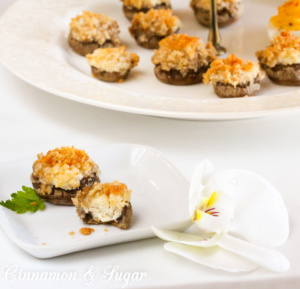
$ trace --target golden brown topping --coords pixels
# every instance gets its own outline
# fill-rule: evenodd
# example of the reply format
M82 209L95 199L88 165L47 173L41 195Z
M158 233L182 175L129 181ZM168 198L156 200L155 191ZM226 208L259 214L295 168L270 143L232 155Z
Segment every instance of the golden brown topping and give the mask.
M152 61L155 65L160 65L163 70L169 71L173 69L179 70L184 76L189 70L197 71L200 67L209 65L216 57L216 51L210 42L204 47L199 38L197 37L192 37L185 34L174 34L163 39L159 44L159 49L154 51L155 55L153 56Z
M73 147L62 147L48 151L46 155L42 153L38 155L38 159L33 163L33 175L38 178L41 183L41 190L43 194L51 193L53 186L69 190L78 188L82 179L93 174L100 175L99 169L95 162L89 158L85 151L77 149Z
M164 39L159 43L161 49L165 49L181 51L191 54L195 54L197 49L202 48L202 46L200 42L198 37L195 37L189 36L185 34L179 34L177 35L173 35Z
M123 193L127 190L127 186L126 185L122 183L115 182L113 183L107 183L103 184L103 194L107 195L108 197L110 194L119 195L123 195Z
M151 8L162 4L166 4L166 6L170 6L170 0L121 0L125 6L132 6L138 9L145 8Z
M102 195L106 195L108 197L111 195L116 195L114 196L120 195L127 198L131 196L131 191L129 190L128 189L126 184L118 182L119 181L115 181L111 183L96 183L91 187L86 187L82 189L84 190L78 193L76 198L81 200L83 203L88 202L92 199L98 197Z
M80 229L79 232L83 235L89 235L96 230L92 229L94 228L90 228L84 227Z
M86 42L97 42L101 45L107 41L111 41L113 45L117 46L121 43L118 37L119 31L119 27L116 21L108 17L101 14L97 14L90 12L83 11L82 14L77 16L71 20L70 27L70 32L73 38L79 41Z
M261 63L268 65L269 67L273 67L279 64L287 65L300 63L300 38L295 36L289 31L283 31L280 35L276 36L271 42L271 45L264 50L256 52L256 55Z
M37 155L38 159L34 164L42 163L50 166L53 167L56 165L62 166L64 165L80 167L89 160L89 157L84 150L79 150L73 147L63 147L48 151L46 155L43 155L43 153Z
M231 54L226 59L222 59L218 58L212 62L210 67L203 77L203 81L205 84L221 82L235 86L242 83L254 81L253 80L257 77L263 78L264 76L263 72L262 72L258 63L254 63L248 60L246 62L235 55Z
M174 33L180 28L181 24L180 20L177 16L173 16L173 13L171 9L161 9L157 10L151 9L146 13L141 12L135 14L132 21L132 25L130 31L134 28L135 29L145 31L150 34L159 35L169 35Z
M93 53L86 56L89 64L92 66L97 68L102 71L113 72L119 72L121 73L130 69L138 65L139 60L139 56L136 54L127 52L125 46L120 47L108 48L100 48L94 51Z

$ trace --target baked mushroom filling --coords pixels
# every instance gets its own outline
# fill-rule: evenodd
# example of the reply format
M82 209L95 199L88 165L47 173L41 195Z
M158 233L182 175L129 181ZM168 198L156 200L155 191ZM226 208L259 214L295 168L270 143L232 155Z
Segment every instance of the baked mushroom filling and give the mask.
M152 61L155 66L155 74L159 80L168 84L183 85L193 84L202 82L204 72L208 69L210 64L216 57L216 51L210 42L205 47L200 41L198 37L193 37L183 34L174 34L163 39L159 44L159 49L154 51L155 55L152 57Z
M205 85L211 82L213 85L215 93L220 97L226 98L233 97L239 97L256 95L260 88L260 81L264 78L264 74L260 67L258 63L254 63L249 61L244 61L236 56L235 54L229 55L227 59L217 59L212 62L211 66L203 76Z
M209 65L205 66L203 66L197 70L196 71L192 70L186 71L184 75L178 70L174 69L169 70L171 71L166 71L161 68L161 65L157 65L155 68L155 74L158 79L164 83L168 84L179 85L190 85L200 83L203 81L203 75L207 70L209 67Z
M99 167L88 156L85 151L77 149L73 147L62 147L47 152L47 155L39 154L37 159L33 165L33 172L31 176L31 180L36 193L42 198L56 204L72 205L71 198L75 196L79 190L84 188L86 186L92 186L95 182L99 182L99 173L100 175Z
M124 229L128 228L130 224L132 216L132 209L130 201L131 197L131 192L125 184L114 181L115 182L102 184L101 183L95 184L90 188L87 187L80 191L73 200L74 205L76 206L78 215L85 223L92 224L98 224L109 223Z
M45 185L40 182L39 178L35 177L32 173L31 177L31 181L34 189L39 196L41 198L45 200L55 204L66 205L73 205L72 198L76 197L77 193L85 187L89 186L90 187L95 183L96 183L100 182L100 178L94 173L88 177L84 177L80 182L80 186L78 188L74 189L68 190L53 186L54 185Z
M85 56L88 54L93 53L96 49L101 48L111 47L115 47L115 44L110 40L105 41L104 43L100 45L99 43L95 41L89 42L82 42L77 40L73 38L71 34L69 34L68 41L69 44L73 51L80 55Z
M266 72L269 78L274 82L281 85L285 85L298 86L300 85L300 38L295 36L289 31L285 31L276 37L271 41L271 45L264 50L256 52L256 55L262 67Z
M138 13L134 16L129 30L131 34L136 40L138 44L146 48L150 48L151 49L159 47L159 41L166 37L170 35L178 32L181 26L179 18L173 15L172 10L156 10L152 9L145 13Z
M85 55L92 52L96 49L102 47L114 47L120 45L119 34L119 27L116 21L112 19L101 14L97 14L90 12L83 11L81 16L79 15L71 20L70 27L70 31L68 39L69 44L73 50L77 53L81 55Z
M120 47L112 48L101 48L96 50L91 54L86 55L87 60L92 70L92 74L97 78L101 80L108 81L117 81L125 79L133 68L137 65L139 61L139 57L135 53L131 53L127 52L125 45Z
M243 10L241 0L218 0L217 3L217 9L218 23L220 27L228 25L237 20L241 15ZM194 11L196 18L200 24L206 26L210 26L210 0L192 0L190 5Z

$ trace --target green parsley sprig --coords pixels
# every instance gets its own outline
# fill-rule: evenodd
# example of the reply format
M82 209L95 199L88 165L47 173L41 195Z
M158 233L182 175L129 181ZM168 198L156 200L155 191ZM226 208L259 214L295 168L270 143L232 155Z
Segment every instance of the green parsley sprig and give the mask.
M17 193L15 193L11 194L12 199L5 202L3 201L0 202L0 205L18 213L18 214L22 214L29 211L33 213L39 210L43 210L45 206L44 201L38 197L38 196L34 190L34 189L25 186L21 186L23 191L17 191Z

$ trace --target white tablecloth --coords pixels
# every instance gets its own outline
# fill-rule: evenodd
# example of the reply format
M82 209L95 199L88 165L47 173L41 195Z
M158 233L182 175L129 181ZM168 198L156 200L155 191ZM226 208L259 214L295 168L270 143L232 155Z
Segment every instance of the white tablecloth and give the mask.
M255 171L269 180L280 191L289 210L291 233L288 241L280 250L292 261L289 273L275 274L263 269L244 274L234 274L208 269L163 250L163 241L156 239L145 240L86 251L51 259L42 260L34 258L13 244L0 228L0 288L10 288L50 288L81 288L86 286L84 275L92 265L94 269L94 281L88 288L121 288L123 282L112 278L101 279L109 266L119 266L118 273L135 272L145 272L146 276L139 282L131 280L126 287L173 288L270 288L274 289L283 288L295 289L300 287L300 235L299 231L300 223L300 112L265 118L237 121L185 121L159 118L116 112L89 106L66 100L42 91L24 82L13 75L0 63L0 163L33 156L40 152L64 145L82 147L119 143L136 143L154 147L161 151L189 180L197 163L206 158L210 158L218 169L237 168ZM20 281L9 278L2 272L14 264L17 272L76 272L78 279L74 281L55 281L51 282L31 281ZM11 0L0 0L0 14L15 1Z

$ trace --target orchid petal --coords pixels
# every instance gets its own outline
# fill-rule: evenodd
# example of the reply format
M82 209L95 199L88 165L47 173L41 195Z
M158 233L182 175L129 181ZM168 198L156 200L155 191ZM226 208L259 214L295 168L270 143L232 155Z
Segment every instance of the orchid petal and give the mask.
M287 258L282 254L276 250L260 246L255 245L242 240L238 239L227 234L223 236L217 241L219 246L227 250L237 254L261 266L276 272L285 272L289 270L290 264Z
M204 248L192 246L189 246L173 242L169 242L164 245L164 248L168 251L179 255L199 264L215 269L219 269L231 272L242 272L251 271L259 267L254 263L246 259L228 251L216 246L208 248Z
M244 237L249 241L258 245L274 247L282 244L287 240L289 232L289 223L287 210L284 204L280 194L269 182L254 173L240 170L228 170L214 174L209 180L209 186L225 192L233 198L236 204L235 211L235 216L231 223L230 231Z
M172 231L164 230L153 227L151 227L152 230L156 236L164 240L173 242L177 242L182 244L195 246L200 247L210 247L215 246L217 242L220 237L220 235L214 234L207 234L203 233L198 235L196 235L185 233L181 233Z

